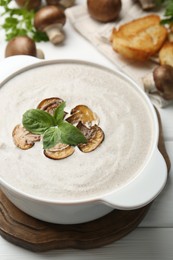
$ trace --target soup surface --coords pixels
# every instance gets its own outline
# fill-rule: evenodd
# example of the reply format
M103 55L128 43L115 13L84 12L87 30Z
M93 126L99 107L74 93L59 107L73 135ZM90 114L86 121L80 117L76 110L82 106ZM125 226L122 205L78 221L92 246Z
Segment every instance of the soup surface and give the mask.
M11 185L28 194L41 198L66 201L85 199L89 198L102 196L103 194L122 187L132 180L141 170L151 149L153 141L153 122L148 108L144 99L141 95L129 82L105 69L83 63L74 62L51 62L44 65L36 65L15 75L1 86L0 93L1 114L0 119L0 177ZM52 160L47 158L43 154L42 142L36 143L33 148L24 151L16 147L13 142L12 133L14 127L22 122L22 116L25 111L31 108L36 108L39 102L44 99L52 97L61 97L67 104L65 111L70 112L71 109L77 105L82 104L86 105L100 117L100 126L103 130L105 134L105 138L102 144L94 151L90 153L82 153L76 146L74 155L62 160Z

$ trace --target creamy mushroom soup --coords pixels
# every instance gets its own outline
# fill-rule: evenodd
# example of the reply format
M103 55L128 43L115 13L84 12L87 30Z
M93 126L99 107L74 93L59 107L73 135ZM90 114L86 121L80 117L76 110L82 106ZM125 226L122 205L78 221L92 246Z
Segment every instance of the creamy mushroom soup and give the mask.
M102 68L81 63L65 62L59 63L55 62L49 63L48 62L43 65L36 65L17 74L3 84L0 89L0 102L1 106L0 127L0 177L8 183L19 190L39 198L70 201L102 196L102 194L107 193L120 188L127 184L136 177L144 165L151 150L153 142L153 121L145 101L134 87L128 82L107 70ZM64 111L68 112L77 105L81 104L86 105L99 116L100 122L100 126L103 130L105 134L105 139L95 151L88 153L83 153L76 147L72 156L61 160L55 160L49 159L43 155L42 142L37 142L31 149L23 151L14 145L12 137L12 132L15 126L21 123L23 113L30 108L36 108L40 101L50 97L59 97L66 101L67 105Z

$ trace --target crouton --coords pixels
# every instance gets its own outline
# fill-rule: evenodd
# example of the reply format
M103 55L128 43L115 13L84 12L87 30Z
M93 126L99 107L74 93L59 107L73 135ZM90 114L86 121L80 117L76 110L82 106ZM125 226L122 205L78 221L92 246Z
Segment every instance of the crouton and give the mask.
M159 52L159 61L161 65L168 65L173 66L173 42L166 42L162 47Z
M147 16L137 19L122 25L117 29L114 28L112 32L111 39L113 49L120 54L129 59L142 61L146 60L157 53L162 46L165 41L167 37L167 30L164 26L160 25L160 17L157 15L147 15Z

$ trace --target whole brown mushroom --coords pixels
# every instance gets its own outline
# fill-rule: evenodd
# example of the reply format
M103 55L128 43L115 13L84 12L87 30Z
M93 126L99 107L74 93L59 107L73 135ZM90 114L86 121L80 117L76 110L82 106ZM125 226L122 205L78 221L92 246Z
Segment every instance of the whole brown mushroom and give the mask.
M66 17L64 11L57 7L52 5L48 6L46 6L37 11L34 18L34 24L35 28L39 31L46 32L47 36L48 34L49 39L52 43L56 45L63 41L64 41L65 36L62 29L63 29L63 25L64 25L66 21Z
M168 100L172 100L173 98L173 67L169 65L163 65L155 68L153 72L153 76L156 87L161 93L161 94L164 98L164 99Z
M29 10L33 10L34 8L34 10L38 9L41 5L41 0L15 0L15 1L19 7L24 7Z
M159 65L161 66L158 66L153 70L152 74L150 74L143 78L143 82L145 90L151 93L152 91L153 93L157 91L160 95L162 97L166 100L173 100L173 67L169 65Z
M96 20L102 22L109 22L114 20L117 19L121 10L122 5L121 0L102 0L98 1L94 0L87 0L87 3L88 11L91 17Z
M29 37L27 36L16 36L16 37L10 40L7 45L5 51L5 57L7 57L17 55L28 55L36 57L42 59L44 58L44 55L42 51L37 49L36 48L35 42Z
M63 8L63 9L73 6L75 2L75 0L46 0L47 4L49 5L53 5Z

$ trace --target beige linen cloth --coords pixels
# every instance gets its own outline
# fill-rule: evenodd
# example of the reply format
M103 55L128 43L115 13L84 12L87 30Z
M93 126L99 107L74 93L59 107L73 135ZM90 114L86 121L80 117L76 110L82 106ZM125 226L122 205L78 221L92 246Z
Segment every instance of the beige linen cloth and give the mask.
M89 41L116 66L116 68L120 70L129 76L144 89L141 79L146 75L152 72L153 68L157 65L155 63L150 61L143 63L136 62L127 60L122 57L113 50L110 42L110 38L113 27L117 27L122 24L129 21L145 15L149 14L149 12L144 12L141 8L139 4L132 0L122 0L122 8L119 19L115 22L107 23L101 23L94 20L89 16L87 9L86 2L82 5L73 6L73 7L66 9L66 14L73 27L83 36ZM150 93L146 92L155 106L160 107L165 107L171 103L165 100L156 93Z

